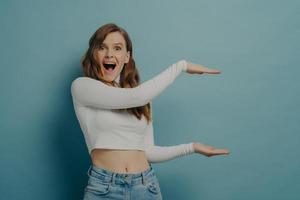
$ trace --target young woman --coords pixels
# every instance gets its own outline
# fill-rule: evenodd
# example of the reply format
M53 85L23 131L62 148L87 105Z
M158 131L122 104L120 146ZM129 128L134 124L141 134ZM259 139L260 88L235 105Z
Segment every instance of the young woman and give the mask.
M84 76L76 78L71 85L71 91L75 112L85 139L92 162L87 172L89 178L84 193L84 200L111 199L127 199L148 200L162 199L159 183L151 163L162 162L193 153L198 153L209 156L229 154L228 149L219 149L196 142L171 146L155 146L154 142L152 118L152 100L171 84L182 72L193 74L219 74L220 71L207 68L201 65L181 60L173 64L151 79L141 84L139 74L134 61L131 39L125 30L113 23L109 23L102 26L93 34L89 41L89 47L82 60Z

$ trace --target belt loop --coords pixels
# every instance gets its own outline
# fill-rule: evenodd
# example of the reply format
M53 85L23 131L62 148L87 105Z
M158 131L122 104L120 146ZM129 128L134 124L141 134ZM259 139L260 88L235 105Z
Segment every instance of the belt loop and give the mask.
M144 174L145 173L141 173L142 177L142 183L145 187L146 185L146 178Z
M115 182L115 175L117 174L113 173L111 177L111 185L114 186Z
M90 176L90 172L92 167L92 165L90 165L86 173L89 177Z

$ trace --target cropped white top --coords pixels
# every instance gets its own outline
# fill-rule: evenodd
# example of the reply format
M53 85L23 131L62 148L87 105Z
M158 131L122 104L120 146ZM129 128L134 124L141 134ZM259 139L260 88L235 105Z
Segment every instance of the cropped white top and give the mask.
M171 146L154 146L153 125L152 121L148 124L144 115L140 121L132 114L125 111L119 111L115 109L137 107L150 103L152 108L152 100L171 84L180 73L187 70L187 63L184 59L173 64L163 71L149 80L133 88L121 88L107 85L98 80L87 77L79 77L74 80L71 85L71 93L75 112L85 139L89 154L94 148L115 149L132 149L145 151L146 156L149 162L161 162L173 159L177 157L194 153L193 143L182 144ZM118 83L120 79L120 74L116 79Z

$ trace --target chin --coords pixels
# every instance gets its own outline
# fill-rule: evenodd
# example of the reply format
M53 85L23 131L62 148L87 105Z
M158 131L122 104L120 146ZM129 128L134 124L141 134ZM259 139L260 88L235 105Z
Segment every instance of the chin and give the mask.
M107 81L111 82L115 80L116 80L117 76L117 75L113 76L104 76L103 78Z

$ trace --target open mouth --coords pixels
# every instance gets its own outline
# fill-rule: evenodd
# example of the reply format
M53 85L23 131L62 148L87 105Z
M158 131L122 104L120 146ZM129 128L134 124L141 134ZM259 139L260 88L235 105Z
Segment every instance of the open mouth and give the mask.
M116 65L116 64L111 63L113 64L108 64L104 63L103 66L104 66L106 70L111 71L113 71L115 69Z

